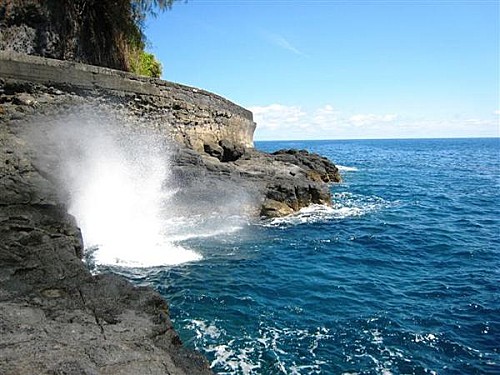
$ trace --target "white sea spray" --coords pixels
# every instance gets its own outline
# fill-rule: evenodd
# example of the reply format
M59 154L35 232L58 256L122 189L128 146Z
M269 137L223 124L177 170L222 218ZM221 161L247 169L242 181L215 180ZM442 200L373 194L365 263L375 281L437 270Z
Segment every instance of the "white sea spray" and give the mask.
M225 202L219 198L207 203L196 202L196 197L192 197L190 205L180 207L175 199L179 189L173 183L171 155L171 146L164 136L150 129L129 123L127 119L118 118L111 112L107 114L97 114L87 107L73 109L64 114L40 121L36 126L31 126L26 138L34 144L42 164L48 165L48 173L56 177L70 214L74 216L82 232L85 248L89 250L87 255L96 265L114 265L134 268L175 265L202 259L201 255L180 243L191 238L204 238L234 232L244 227L244 219L240 217L229 219L218 214L222 209L226 213L234 212L234 204L238 199L227 194ZM204 209L203 213L197 212L202 204Z

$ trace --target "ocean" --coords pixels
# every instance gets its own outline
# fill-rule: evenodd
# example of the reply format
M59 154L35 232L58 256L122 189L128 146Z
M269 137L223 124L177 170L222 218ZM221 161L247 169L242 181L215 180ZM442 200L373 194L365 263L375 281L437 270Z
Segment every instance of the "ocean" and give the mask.
M306 149L327 157L339 166L344 182L331 186L333 207L313 206L290 217L243 223L234 217L236 228L209 236L192 236L180 241L178 245L196 252L200 257L191 262L165 267L114 269L141 285L152 285L169 301L173 322L185 345L203 352L217 374L500 374L500 139L479 139L357 140L257 142L255 147L264 151L292 148Z

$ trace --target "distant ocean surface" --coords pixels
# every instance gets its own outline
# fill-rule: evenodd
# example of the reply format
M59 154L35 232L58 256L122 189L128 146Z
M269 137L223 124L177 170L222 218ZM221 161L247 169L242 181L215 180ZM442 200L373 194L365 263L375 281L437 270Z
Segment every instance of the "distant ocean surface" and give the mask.
M326 156L340 167L344 182L331 187L333 207L314 206L290 217L244 225L240 230L207 238L191 238L181 244L204 256L200 261L142 272L122 271L139 284L152 285L169 300L174 324L186 345L199 350L207 356L217 374L500 374L500 143L498 139L360 140L340 141L256 142L258 150L272 151L284 148L303 148Z

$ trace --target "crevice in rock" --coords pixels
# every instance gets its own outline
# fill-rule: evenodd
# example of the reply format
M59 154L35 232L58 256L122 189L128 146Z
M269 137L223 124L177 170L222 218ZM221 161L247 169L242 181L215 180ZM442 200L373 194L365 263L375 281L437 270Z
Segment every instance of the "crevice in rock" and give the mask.
M105 341L106 339L107 341L104 328L102 324L94 307L91 307L87 305L87 302L81 289L78 289L79 294L82 301L84 305L84 307L88 308L92 313L94 318L97 325L100 329L102 335Z

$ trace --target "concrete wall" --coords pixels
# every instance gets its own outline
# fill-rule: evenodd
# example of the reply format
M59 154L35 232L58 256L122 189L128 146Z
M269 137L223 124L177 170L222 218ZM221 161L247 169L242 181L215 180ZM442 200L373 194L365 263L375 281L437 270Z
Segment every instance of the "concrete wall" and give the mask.
M27 83L31 85L35 84L86 97L102 97L111 98L110 102L125 108L142 118L143 122L198 151L203 151L204 144L215 144L224 139L234 144L248 148L253 146L253 134L256 126L251 112L215 94L199 89L161 80L135 76L131 74L106 68L9 52L0 51L0 77L6 85Z

